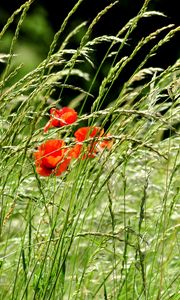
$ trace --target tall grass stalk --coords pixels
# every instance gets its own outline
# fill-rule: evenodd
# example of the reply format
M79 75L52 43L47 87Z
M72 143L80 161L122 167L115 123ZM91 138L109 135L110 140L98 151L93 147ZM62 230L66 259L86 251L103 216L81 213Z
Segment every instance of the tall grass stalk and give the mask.
M76 12L83 1L79 0L69 13L52 40L47 56L38 66L18 80L12 83L12 79L16 78L23 65L13 67L16 43L33 1L27 1L13 13L0 33L0 40L5 37L11 24L15 24L15 19L19 17L9 49L9 53L1 54L2 62L6 61L6 65L2 74L0 84L1 179L0 238L0 299L23 300L77 299L156 300L179 299L179 216L179 196L180 187L179 172L180 160L179 105L180 97L179 60L164 70L158 67L148 66L149 59L165 44L169 42L180 29L172 24L157 29L137 42L129 56L121 56L122 51L131 43L134 30L138 30L139 21L146 17L150 18L154 16L164 17L162 13L148 10L149 0L145 2L139 13L122 28L117 28L117 34L91 37L96 25L119 1L113 1L96 15L90 24L84 22L76 27L61 40L71 17ZM114 140L112 148L101 152L93 159L74 159L68 170L58 177L41 177L36 172L33 154L37 146L48 139L62 138L73 144L72 140L73 132L82 124L105 127L112 136L104 138ZM45 134L43 130L50 107L63 106L67 89L72 89L80 94L68 104L79 110L79 118L74 124L59 128L54 128ZM149 50L127 80L123 82L114 99L111 93L121 74L132 61L136 60L136 55L149 43ZM100 84L97 98L93 94L93 88L98 76L109 57L113 57L106 74ZM98 66L93 61L94 51L99 44L110 44ZM86 30L76 50L68 48L71 39L84 29ZM88 88L68 82L74 75L88 82ZM52 96L55 89L59 90L59 98L53 101ZM89 115L83 110L88 101L91 107ZM95 69L94 78L89 71L89 65ZM151 43L156 40L156 44Z

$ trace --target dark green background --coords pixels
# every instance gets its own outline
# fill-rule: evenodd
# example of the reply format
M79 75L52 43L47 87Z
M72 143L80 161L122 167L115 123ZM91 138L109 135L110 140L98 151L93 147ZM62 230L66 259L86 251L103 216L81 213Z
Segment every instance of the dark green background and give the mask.
M57 1L53 0L47 1L37 1L35 0L32 5L29 11L26 19L20 31L18 42L15 49L18 54L16 64L24 62L24 66L14 80L17 80L40 63L46 56L49 50L49 46L52 41L54 34L60 27L64 19L73 6L78 1L74 0L65 0ZM121 52L118 58L130 55L135 46L141 38L156 30L158 28L166 25L172 23L179 26L179 17L178 0L173 0L169 1L163 0L152 0L149 5L148 10L155 10L165 13L167 17L158 17L146 18L140 21L137 28L130 37L128 43ZM94 28L91 38L104 34L116 35L120 28L124 26L128 20L136 15L142 6L144 1L136 0L120 0L100 21ZM86 20L89 24L97 14L103 8L114 1L102 0L84 0L84 1L70 20L59 40L59 46L67 34L77 25ZM177 34L172 40L161 47L156 55L147 62L146 67L154 66L163 68L164 69L175 62L180 56L180 35ZM159 36L157 40L151 42L138 53L135 58L124 70L121 75L112 88L107 99L107 103L116 97L123 84L129 77L152 46L166 34L164 33ZM10 16L24 1L0 0L0 26L2 27ZM89 65L82 65L81 68L90 73L91 78L90 83L97 70L96 67L102 59L109 45L102 44L96 47L92 57L95 67L94 69ZM17 17L14 22L10 27L8 31L0 42L0 53L8 53L10 45L18 19ZM94 85L91 91L95 98L98 94L98 89L112 62L110 58L102 67ZM68 105L69 101L78 95L78 92L70 90L65 90L63 97L63 105ZM86 90L89 90L89 83L77 78L71 79L68 83L79 86ZM71 43L68 47L77 48L84 33L82 30L81 33L72 39ZM58 87L53 95L54 99L58 99L59 95ZM86 112L90 108L92 99L89 99L88 103L85 107ZM0 63L0 71L3 71L4 65Z

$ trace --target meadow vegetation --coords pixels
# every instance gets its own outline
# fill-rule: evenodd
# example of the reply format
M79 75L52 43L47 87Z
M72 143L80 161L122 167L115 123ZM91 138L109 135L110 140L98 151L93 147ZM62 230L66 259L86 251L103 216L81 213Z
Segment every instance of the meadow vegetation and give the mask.
M91 37L101 19L118 1L112 1L89 23L84 22L78 25L59 43L65 29L83 1L79 0L69 13L49 44L46 57L28 72L21 73L23 67L16 55L16 46L30 7L33 1L26 1L7 21L0 33L0 40L5 41L10 25L17 24L9 44L9 52L0 54L0 63L4 66L0 82L1 181L0 194L0 299L13 300L43 300L53 299L88 300L93 299L136 300L180 300L179 287L180 264L179 253L179 233L180 146L180 133L179 129L180 113L180 63L179 59L165 69L148 65L149 59L156 54L165 43L169 43L178 32L180 28L172 24L158 28L138 41L129 55L122 55L124 47L131 43L134 30L138 30L139 21L144 18L158 17L165 18L161 12L150 11L146 0L139 13L126 23L123 28L117 28L117 34ZM37 171L34 154L40 146L48 140L62 139L70 148L74 146L74 134L81 127L96 127L104 129L104 135L96 136L87 136L82 142L83 147L81 155L72 156L67 168L58 176L53 172L47 176L41 176ZM44 132L44 128L50 117L50 109L55 108L60 109L65 106L66 91L70 91L75 95L67 105L77 112L77 119L63 126L53 126ZM148 50L126 81L118 85L121 74L145 46ZM111 62L98 88L98 95L94 98L93 87L100 70L109 58ZM94 65L93 56L99 45L105 45L107 50L102 60ZM103 142L111 142L110 147L102 147L89 156L89 144ZM83 31L78 47L69 49L70 40ZM59 97L53 99L53 92L58 89ZM82 109L89 104L90 111L86 112ZM115 86L116 90L114 99L111 92ZM91 68L95 71L95 75L91 76Z

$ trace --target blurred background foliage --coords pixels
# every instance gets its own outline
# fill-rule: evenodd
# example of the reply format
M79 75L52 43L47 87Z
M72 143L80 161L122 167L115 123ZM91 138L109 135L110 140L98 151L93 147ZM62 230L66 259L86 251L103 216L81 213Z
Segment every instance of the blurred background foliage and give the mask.
M34 0L22 25L19 36L14 49L15 56L13 60L12 68L22 65L18 72L8 83L10 85L18 80L27 73L35 68L47 55L54 35L60 27L63 21L77 1L76 0L46 1L42 1ZM179 19L178 1L174 0L169 1L163 0L152 0L149 4L149 10L156 10L164 13L168 17L162 17L156 16L149 18L145 18L139 22L139 25L130 37L129 42L123 49L120 54L119 58L130 55L135 46L141 38L146 36L157 29L171 23L178 25ZM128 20L136 15L143 5L144 1L140 0L120 0L96 25L90 38L102 35L116 35L119 30L128 22ZM76 12L71 18L59 40L58 48L61 45L64 39L76 26L84 21L88 21L86 27L73 37L68 45L68 49L77 49L86 29L95 16L106 6L113 1L103 0L84 0ZM167 43L161 47L157 54L148 60L146 67L156 66L164 69L175 62L180 56L180 38L177 33L176 36ZM90 74L90 81L83 80L83 78L72 77L68 83L76 86L80 86L84 90L88 91L101 61L110 44L98 44L92 53L93 67L87 63L81 65L82 70ZM123 71L119 78L111 89L109 97L106 101L105 105L111 101L111 95L113 95L113 99L118 95L122 85L129 77L152 46L157 43L158 39L162 39L164 32L159 37L143 48L135 58ZM22 5L26 1L18 0L14 1L6 0L0 0L0 27L3 28L11 14ZM19 14L3 37L0 42L0 53L9 53L10 47L19 18ZM104 77L106 76L114 58L107 59L103 64L94 84L91 91L95 99L98 94L98 89ZM63 96L63 105L68 105L73 98L77 97L79 92L74 90L66 89ZM52 96L56 101L59 97L59 91L57 87ZM89 111L92 103L88 101L83 110ZM0 73L2 74L6 64L0 62ZM116 45L114 49L116 51L120 45Z

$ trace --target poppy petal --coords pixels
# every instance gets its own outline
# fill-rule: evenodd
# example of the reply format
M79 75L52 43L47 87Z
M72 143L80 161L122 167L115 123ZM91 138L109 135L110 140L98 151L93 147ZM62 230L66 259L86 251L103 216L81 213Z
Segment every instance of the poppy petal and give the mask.
M49 140L39 146L37 151L34 154L36 169L37 173L43 176L48 176L53 173L57 176L67 169L68 164L70 163L70 158L68 157L67 159L66 155L67 150L63 148L65 146L65 142L62 140Z
M36 166L36 171L39 175L44 176L50 176L52 172L52 169L45 168L44 166Z
M73 109L68 107L64 107L60 110L59 110L55 108L51 108L50 111L50 118L49 122L45 125L44 130L44 132L47 132L50 127L61 127L70 124L74 123L77 119L77 112Z

